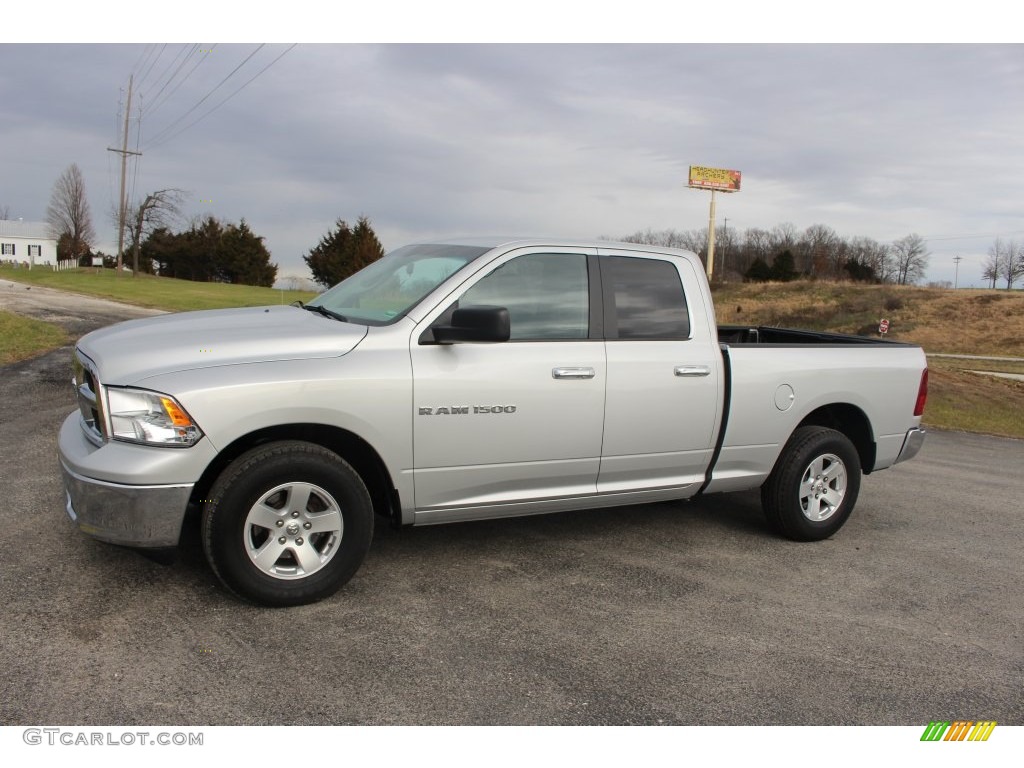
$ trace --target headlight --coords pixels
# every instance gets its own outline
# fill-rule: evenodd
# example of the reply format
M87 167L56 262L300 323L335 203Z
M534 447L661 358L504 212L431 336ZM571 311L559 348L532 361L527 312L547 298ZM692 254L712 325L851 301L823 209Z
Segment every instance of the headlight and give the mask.
M107 388L107 396L112 438L151 445L171 447L191 447L202 437L203 433L184 409L171 397L159 393L135 389Z

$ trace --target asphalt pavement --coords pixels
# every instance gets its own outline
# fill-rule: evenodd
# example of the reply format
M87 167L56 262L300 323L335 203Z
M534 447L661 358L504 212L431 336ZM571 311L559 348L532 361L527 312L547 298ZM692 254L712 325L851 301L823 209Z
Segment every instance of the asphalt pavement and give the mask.
M1024 724L1024 571L1021 545L1024 540L1024 441L933 432L917 459L864 479L857 509L845 527L829 541L800 545L768 532L755 493L710 496L702 500L396 531L379 525L364 567L335 597L311 606L273 611L242 604L221 589L203 560L195 521L188 522L180 558L171 566L89 539L67 520L56 458L58 424L74 408L68 347L30 361L0 367L0 530L4 531L0 639L0 725L514 724L557 725L691 724L924 725L936 719L996 720L1001 725ZM139 310L93 305L79 297L68 311L36 308L37 315L63 316L74 334Z

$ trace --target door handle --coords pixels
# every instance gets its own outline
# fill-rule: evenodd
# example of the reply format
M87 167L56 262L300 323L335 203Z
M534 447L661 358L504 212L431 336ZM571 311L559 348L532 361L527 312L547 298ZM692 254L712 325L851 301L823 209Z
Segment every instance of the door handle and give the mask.
M710 375L711 371L711 367L706 365L683 365L674 367L674 375L678 377L702 377Z
M593 367L557 367L552 370L552 377L556 379L591 379L595 377L596 373Z

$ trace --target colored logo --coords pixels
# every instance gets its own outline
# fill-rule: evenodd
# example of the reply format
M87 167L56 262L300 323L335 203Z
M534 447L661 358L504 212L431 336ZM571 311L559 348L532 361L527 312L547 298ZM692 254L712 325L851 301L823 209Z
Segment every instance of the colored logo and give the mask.
M968 721L932 721L928 725L921 737L920 741L987 741L992 732L997 724L996 721L980 721L976 722Z

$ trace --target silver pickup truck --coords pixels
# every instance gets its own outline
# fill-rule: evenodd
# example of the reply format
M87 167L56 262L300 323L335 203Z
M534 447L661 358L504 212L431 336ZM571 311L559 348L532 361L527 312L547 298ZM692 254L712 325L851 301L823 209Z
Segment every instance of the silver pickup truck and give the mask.
M852 513L862 476L915 456L925 439L920 424L927 391L927 363L920 347L859 337L768 328L717 327L700 259L687 251L605 242L463 240L401 247L303 306L279 306L183 313L121 323L84 336L74 352L74 378L79 407L62 425L58 446L70 518L87 534L124 546L158 548L177 546L188 509L200 511L203 545L213 571L237 596L266 605L299 605L329 596L355 574L370 544L376 515L407 526L693 498L704 493L759 488L770 527L793 540L817 540L832 536Z

